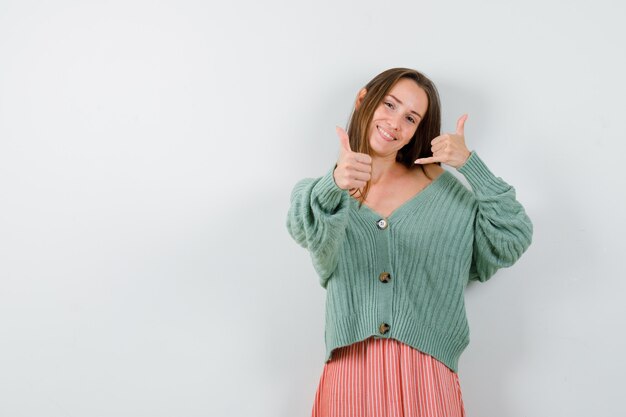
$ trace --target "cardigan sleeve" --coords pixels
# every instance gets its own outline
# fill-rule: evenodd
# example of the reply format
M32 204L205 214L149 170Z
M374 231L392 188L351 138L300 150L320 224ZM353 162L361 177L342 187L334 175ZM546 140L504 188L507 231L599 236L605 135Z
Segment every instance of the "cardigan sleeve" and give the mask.
M326 288L326 283L337 266L339 249L345 235L345 231L348 220L349 197L348 193L337 186L333 177L334 166L325 176L315 179L303 179L296 184L291 195L291 203L287 217L287 229L294 240L300 245L309 250L314 267L319 275L322 287Z
M467 161L458 169L465 177L472 188L476 199L477 211L474 227L474 239L472 260L469 279L484 282L493 276L498 269L511 266L516 262L531 244L533 230L533 226L523 207L516 199L515 189L500 178L495 176L478 156L476 152L472 151Z

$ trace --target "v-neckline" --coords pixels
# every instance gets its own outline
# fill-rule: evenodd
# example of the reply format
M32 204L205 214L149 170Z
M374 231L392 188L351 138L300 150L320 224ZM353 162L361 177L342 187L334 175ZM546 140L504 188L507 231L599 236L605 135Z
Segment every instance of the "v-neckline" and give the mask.
M443 176L452 175L445 169L440 175L419 191L407 200L393 210L388 216L384 216L364 203L360 206L365 208L368 212L376 216L377 219L390 219L398 217L408 206L413 204L416 200L421 200L425 194L426 195L430 192L434 185L436 185ZM358 200L352 197L350 197L353 203L359 204Z

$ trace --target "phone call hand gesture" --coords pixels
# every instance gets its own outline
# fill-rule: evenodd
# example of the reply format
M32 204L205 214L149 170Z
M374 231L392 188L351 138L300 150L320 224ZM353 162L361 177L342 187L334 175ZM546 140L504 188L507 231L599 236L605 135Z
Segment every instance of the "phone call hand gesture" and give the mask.
M425 164L439 162L458 168L464 164L471 153L465 145L464 132L464 124L469 115L465 114L458 119L457 124L456 133L448 133L438 136L431 141L431 145L432 157L416 159L415 163L420 164Z
M348 136L344 129L337 126L336 129L339 139L340 145L340 151L336 167L333 173L334 180L339 188L350 191L363 188L369 180L371 176L371 168L372 160L369 155L352 151L350 145Z

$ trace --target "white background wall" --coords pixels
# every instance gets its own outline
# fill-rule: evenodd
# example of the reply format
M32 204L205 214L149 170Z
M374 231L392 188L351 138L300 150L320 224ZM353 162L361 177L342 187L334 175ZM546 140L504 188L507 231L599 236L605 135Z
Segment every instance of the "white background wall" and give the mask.
M535 226L533 245L514 267L499 271L489 283L470 285L466 295L472 342L461 359L459 373L468 416L494 417L615 415L623 410L624 374L626 370L624 239L626 74L624 3L616 1L355 1L239 1L214 3L201 1L0 1L0 416L309 416L323 364L323 292L306 251L292 242L284 226L291 188L299 178L323 175L335 160L338 148L334 125L345 125L357 90L381 70L396 66L416 67L437 82L443 100L444 130L453 131L457 117L467 111L466 139L493 171L515 187Z

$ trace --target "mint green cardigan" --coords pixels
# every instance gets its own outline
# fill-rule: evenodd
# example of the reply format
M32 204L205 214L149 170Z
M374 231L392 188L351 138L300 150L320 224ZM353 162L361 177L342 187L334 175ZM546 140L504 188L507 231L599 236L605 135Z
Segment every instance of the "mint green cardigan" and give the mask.
M469 331L464 302L464 290L470 280L486 281L500 268L513 265L531 244L533 226L523 207L516 199L514 188L492 173L473 150L469 158L458 170L465 176L473 191L469 190L453 175L446 170L424 189L385 218L360 203L335 184L332 169L321 178L300 180L293 189L287 221L288 231L296 242L309 250L322 287L326 288L325 329L326 361L331 360L333 350L365 339L371 336L396 339L434 357L457 373L459 356L469 343Z

